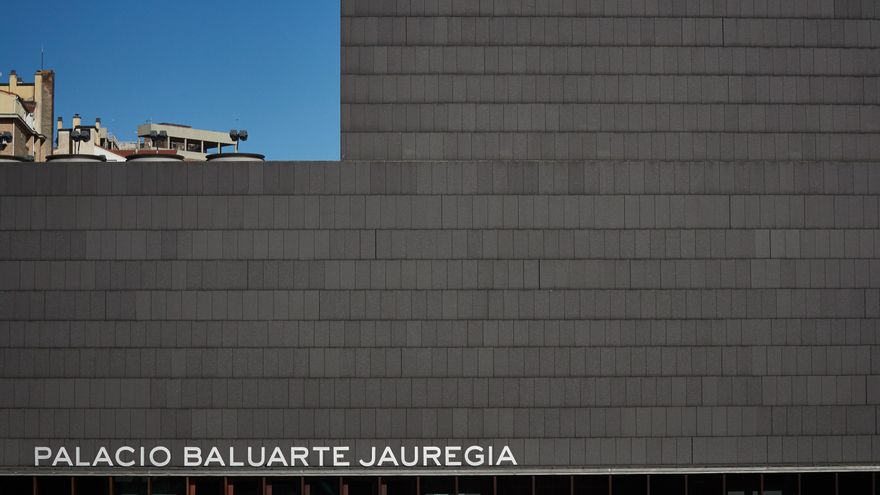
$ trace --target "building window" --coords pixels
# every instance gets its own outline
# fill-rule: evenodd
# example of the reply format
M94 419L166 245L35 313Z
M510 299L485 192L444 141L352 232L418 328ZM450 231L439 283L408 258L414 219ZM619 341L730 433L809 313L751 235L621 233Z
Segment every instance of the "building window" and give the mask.
M576 494L598 493L607 494L608 492L610 476L605 475L588 475L584 476L574 476L574 486Z
M138 495L147 495L148 493L147 479L140 477L114 477L113 482L114 487L113 494ZM54 491L44 492L41 489L41 493L63 493Z
M721 474L702 474L698 475L689 475L687 483L688 485L688 495L694 495L698 494L702 495L721 494L723 489L723 478Z
M684 495L686 493L686 477L683 475L651 475L649 479L650 489L650 494L677 495Z
M648 479L646 475L621 475L612 477L612 493L617 493L639 495L643 495L647 493L647 487Z
M455 477L441 476L443 477L421 477L421 493L424 495L453 495L455 492Z
M233 477L231 478L227 478L227 483L232 487L234 495L262 495L262 486L260 478Z
M760 495L760 475L748 473L746 474L730 474L726 476L726 495Z
M500 494L523 495L530 495L532 488L532 476L523 476L511 475L509 476L499 476L497 479L497 493Z
M418 481L416 477L403 476L403 477L382 477L382 483L385 488L385 493L380 495L409 495L407 494L417 493ZM352 491L349 495L355 495Z
M177 477L155 477L151 479L151 495L176 495L185 494L185 478ZM78 484L77 487L77 494L87 493L91 495L92 491L81 491Z
M195 491L197 495L202 494L219 494L223 492L223 478L214 477L206 478L190 478L190 483L195 486ZM113 495L118 495L125 492L115 490Z
M568 494L571 490L571 476L535 476L535 495L547 495Z
M5 490L9 490L9 493L18 494L18 493L25 494L31 494L34 490L34 477L15 476L2 479L3 487Z
M493 495L493 482L492 477L486 476L460 476L459 480L458 495Z
M801 475L801 495L832 495L836 493L836 473L810 473Z
M797 495L798 491L798 474L784 473L782 474L768 474L764 475L763 486L765 495Z
M378 479L371 477L346 477L343 482L345 488L347 491L348 495L379 495L379 488ZM273 490L272 495L279 494L292 494L296 492L288 491L279 491Z
M840 473L837 480L838 486L838 494L843 495L867 495L872 494L873 482L873 473L857 472L850 472L848 473Z

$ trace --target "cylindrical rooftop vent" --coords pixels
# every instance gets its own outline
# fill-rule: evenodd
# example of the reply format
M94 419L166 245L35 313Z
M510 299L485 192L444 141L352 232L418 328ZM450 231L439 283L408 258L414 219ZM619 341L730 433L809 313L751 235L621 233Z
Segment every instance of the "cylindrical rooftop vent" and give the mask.
M157 153L143 152L129 155L125 158L127 162L135 161L146 162L181 162L185 159L182 155L174 154L167 154Z
M107 162L106 157L100 155L82 154L57 154L46 157L47 162L60 163L70 163L93 162Z
M206 160L210 162L245 162L264 161L265 157L264 155L255 153L242 153L233 153L213 154L207 155Z

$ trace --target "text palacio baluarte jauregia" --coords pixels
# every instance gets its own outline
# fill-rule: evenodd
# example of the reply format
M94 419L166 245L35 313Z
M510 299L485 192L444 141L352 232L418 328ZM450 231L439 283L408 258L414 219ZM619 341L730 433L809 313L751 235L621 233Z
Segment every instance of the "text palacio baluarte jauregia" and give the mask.
M208 447L184 446L179 452L181 462L177 464L173 449L163 446L146 447L123 446L111 448L102 446L90 453L79 447L53 447L38 446L34 448L34 466L39 467L144 467L160 468L171 466L217 468L350 467L375 468L404 467L471 467L516 466L517 462L509 446L496 447L490 446L469 445L459 446L371 447L366 455L356 456L348 446L271 447L261 446L241 448L229 447Z

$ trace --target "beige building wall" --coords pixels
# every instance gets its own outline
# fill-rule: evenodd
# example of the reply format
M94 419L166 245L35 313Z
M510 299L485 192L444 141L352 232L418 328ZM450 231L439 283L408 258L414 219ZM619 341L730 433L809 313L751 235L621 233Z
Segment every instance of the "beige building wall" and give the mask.
M68 154L74 152L81 154L99 154L95 148L101 147L111 152L114 148L110 142L110 134L108 129L103 126L99 118L96 118L93 125L83 125L81 117L77 113L73 118L69 127L64 127L63 121L60 116L57 122L57 128L58 144L54 152L57 154ZM78 148L70 141L70 132L77 129L84 131L88 131L90 135L89 140L78 144Z
M37 103L34 112L34 129L41 135L26 154L33 153L35 161L43 162L47 156L51 154L54 140L54 86L55 76L54 71L48 70L36 71L33 83L24 83L14 71L10 73L8 81L4 84L0 83L0 90L16 95L24 101Z
M53 153L58 154L68 154L72 153L85 154L95 154L95 142L96 136L95 129L88 129L91 133L89 141L74 143L70 140L70 135L71 129L60 129L58 132L58 146Z
M28 130L23 124L9 119L0 120L0 133L7 132L11 132L13 136L13 142L7 145L4 149L0 150L0 156L26 156L31 154L32 150L32 141L30 138Z
M19 96L10 92L0 91L0 132L11 132L13 136L13 143L8 143L0 153L5 156L13 155L18 156L38 156L40 140L33 127L33 117L28 112Z

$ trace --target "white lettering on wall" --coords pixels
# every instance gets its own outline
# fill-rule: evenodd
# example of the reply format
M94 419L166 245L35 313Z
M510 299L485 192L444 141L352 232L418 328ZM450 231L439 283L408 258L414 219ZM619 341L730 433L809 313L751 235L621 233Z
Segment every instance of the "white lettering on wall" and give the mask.
M412 467L458 467L465 465L472 467L483 467L505 465L517 466L517 462L509 446L503 446L496 457L494 446L469 445L465 446L450 445L446 446L373 446L369 448L369 455L354 459L350 446L293 446L288 449L282 447L252 446L243 448L213 446L205 450L197 446L184 446L180 452L183 467L193 468L228 467L270 468L275 467L309 467L311 461L315 467L349 467L355 459L358 465L365 468ZM79 446L69 447L61 446L56 448L45 446L34 446L34 467L164 467L172 465L175 456L171 449L161 445L152 447L123 445L115 448L100 446L94 452L84 451Z

